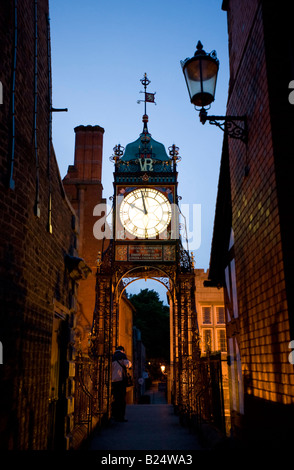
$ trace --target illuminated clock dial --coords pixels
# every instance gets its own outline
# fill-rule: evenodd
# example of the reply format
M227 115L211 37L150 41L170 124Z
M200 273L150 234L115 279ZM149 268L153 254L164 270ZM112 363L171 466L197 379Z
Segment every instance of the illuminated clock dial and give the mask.
M136 189L126 195L120 206L120 218L125 230L139 238L151 238L163 232L167 227L171 219L171 206L166 196L156 189L146 187L144 188Z

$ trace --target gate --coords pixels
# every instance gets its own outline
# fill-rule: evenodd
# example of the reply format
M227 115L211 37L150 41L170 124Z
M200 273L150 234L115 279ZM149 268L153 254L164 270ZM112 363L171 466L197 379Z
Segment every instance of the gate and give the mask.
M203 422L206 422L214 425L221 431L225 432L224 400L223 395L222 373L221 354L214 355L209 355L205 357L201 357L199 363L201 382L201 386L196 395L196 414L197 428L200 429Z

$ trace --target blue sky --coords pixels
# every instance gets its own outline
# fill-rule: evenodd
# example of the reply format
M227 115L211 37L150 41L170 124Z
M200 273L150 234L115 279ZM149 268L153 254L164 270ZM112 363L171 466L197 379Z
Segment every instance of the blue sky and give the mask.
M140 80L146 72L151 82L147 91L156 92L156 106L150 103L147 108L149 130L155 140L163 143L167 149L173 143L179 147L182 160L178 165L179 179L178 193L182 198L182 204L201 204L201 244L194 252L196 267L207 269L209 265L210 252L223 134L221 130L208 124L201 125L198 114L190 103L181 67L180 61L194 54L199 39L207 52L215 49L220 62L215 101L209 113L225 115L229 78L227 23L226 12L221 10L222 0L150 0L145 3L132 0L121 1L117 0L49 0L51 27L51 40L53 87L53 106L57 108L68 108L68 113L53 113L53 141L61 175L65 176L68 165L73 164L74 156L74 127L81 125L99 125L105 129L103 151L103 196L109 198L112 194L113 165L109 160L117 143L124 145L137 139L142 130L143 104L137 104L137 100L142 99ZM133 291L141 287L137 282L132 284ZM143 281L143 288L150 284Z

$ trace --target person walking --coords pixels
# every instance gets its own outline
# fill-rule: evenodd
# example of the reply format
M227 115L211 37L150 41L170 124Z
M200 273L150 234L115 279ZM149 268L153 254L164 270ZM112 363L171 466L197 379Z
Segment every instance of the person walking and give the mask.
M130 369L132 367L132 363L128 360L123 346L118 346L112 358L112 393L113 397L112 410L112 417L117 421L124 422L128 421L125 419L126 399L126 390L127 384L126 375L126 369Z

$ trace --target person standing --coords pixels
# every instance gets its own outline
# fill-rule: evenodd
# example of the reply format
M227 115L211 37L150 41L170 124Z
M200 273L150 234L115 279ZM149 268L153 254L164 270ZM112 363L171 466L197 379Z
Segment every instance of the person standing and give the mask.
M126 399L126 369L130 369L132 367L132 363L128 360L123 346L118 346L112 358L112 393L113 397L112 410L112 417L117 421L124 422L128 421L125 419Z

